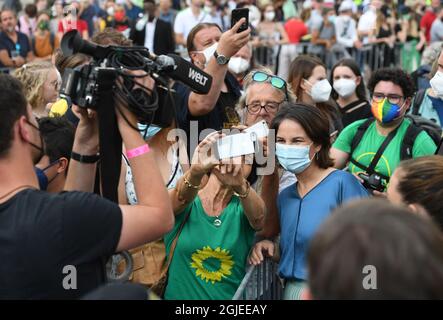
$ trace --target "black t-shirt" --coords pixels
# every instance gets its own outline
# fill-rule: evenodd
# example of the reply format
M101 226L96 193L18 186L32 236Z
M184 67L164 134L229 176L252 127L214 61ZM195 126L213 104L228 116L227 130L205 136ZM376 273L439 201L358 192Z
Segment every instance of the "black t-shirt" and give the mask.
M370 104L365 100L358 100L354 102L353 102L342 108L340 108L340 110L342 114L342 119L343 127L345 127L354 122L359 120L364 119L371 117L372 117L371 108ZM346 111L351 110L350 113Z
M31 50L29 41L27 36L21 32L17 32L17 43L13 43L15 42L10 38L8 36L5 32L0 32L0 51L5 49L8 53L8 57L12 58L12 51L16 51L21 57L26 58L28 54ZM4 66L0 61L0 67L4 67Z
M241 94L240 91L240 86L234 76L232 76L228 71L225 78L225 82L228 88L228 93L221 92L214 108L211 112L202 116L195 116L191 115L188 104L189 100L189 96L191 92L189 88L180 83L176 83L174 88L177 92L176 97L177 115L179 127L185 131L188 139L188 154L191 158L194 149L190 152L191 145L190 142L191 137L190 133L195 134L191 129L190 121L197 121L198 125L198 137L203 130L208 129L220 130L225 128L229 128L233 125L239 124L240 119L235 110L235 107Z
M122 214L118 205L94 194L79 192L66 192L58 194L51 194L37 190L28 189L18 193L13 197L0 205L0 299L76 299L105 283L105 273L104 264L109 256L115 252L120 237L122 225ZM76 267L77 289L65 290L66 284L73 284L72 280L75 273L67 265Z

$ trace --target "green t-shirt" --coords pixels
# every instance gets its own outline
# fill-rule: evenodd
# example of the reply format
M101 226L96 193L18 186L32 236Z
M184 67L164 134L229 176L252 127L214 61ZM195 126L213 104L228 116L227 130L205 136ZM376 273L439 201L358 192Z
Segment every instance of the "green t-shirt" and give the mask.
M390 177L400 161L400 152L403 139L408 127L411 123L409 119L405 119L400 126L394 138L389 144L375 167L375 171ZM351 156L358 162L367 167L371 162L377 151L386 137L381 135L377 130L375 120L368 128L364 134L359 144L355 149ZM346 127L340 134L333 145L333 147L349 154L351 150L351 144L354 137L357 132L359 126L367 120L363 119L355 122ZM436 149L436 145L430 136L426 132L422 131L417 137L413 146L413 158L434 154ZM358 174L364 170L349 162L349 172Z
M185 216L192 211L179 237L169 270L168 284L165 293L165 300L179 300L186 299L197 300L232 299L245 274L247 256L252 246L255 232L250 225L238 197L233 196L231 200L219 217L222 222L219 227L214 225L215 218L206 214L198 197L181 213L177 216L174 229L165 236L166 251L168 255L173 240Z

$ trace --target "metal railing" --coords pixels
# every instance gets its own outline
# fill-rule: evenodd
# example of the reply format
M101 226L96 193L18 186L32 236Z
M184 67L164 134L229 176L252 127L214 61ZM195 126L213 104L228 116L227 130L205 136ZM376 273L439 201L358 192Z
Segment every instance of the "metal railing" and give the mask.
M278 264L268 258L266 258L263 263L257 266L248 266L246 274L238 288L232 300L281 300L283 293L283 288L281 280L278 276Z
M359 64L361 70L371 72L385 66L389 66L387 62L387 53L392 52L393 56L392 57L393 66L402 66L402 59L401 50L405 44L396 42L393 48L389 48L387 44L367 44L359 49L354 48L339 50L326 50L324 54L320 54L317 56L329 65L326 66L330 69L335 62L345 57L352 58ZM255 47L253 51L253 55L255 63L261 65L271 67L271 69L276 66L276 62L281 51L281 46L266 47ZM298 54L306 54L310 53L312 45L310 42L301 42L296 45Z

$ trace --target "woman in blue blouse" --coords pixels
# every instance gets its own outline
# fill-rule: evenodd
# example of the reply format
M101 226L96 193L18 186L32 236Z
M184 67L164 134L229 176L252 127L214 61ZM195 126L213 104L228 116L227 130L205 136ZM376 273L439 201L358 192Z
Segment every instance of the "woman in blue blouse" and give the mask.
M280 251L279 274L285 281L284 299L299 299L303 290L307 276L305 258L310 239L332 210L344 203L356 198L368 197L367 191L352 174L334 169L332 160L329 156L329 151L331 144L329 134L329 122L317 108L308 105L285 103L280 109L273 121L271 126L276 132L276 156L281 166L296 175L297 182L283 190L278 197L277 203L279 224L268 224L280 226L279 230L265 233L276 236L280 231ZM274 242L269 240L264 240L257 243L252 252L249 260L251 264L261 264L264 255L276 258Z

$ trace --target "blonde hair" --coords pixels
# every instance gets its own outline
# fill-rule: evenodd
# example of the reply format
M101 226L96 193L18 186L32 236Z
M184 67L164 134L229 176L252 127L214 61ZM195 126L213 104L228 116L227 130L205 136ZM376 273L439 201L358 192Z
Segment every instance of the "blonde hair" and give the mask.
M43 61L38 61L25 64L21 67L15 70L13 75L23 84L24 89L27 101L32 107L32 109L36 109L44 103L43 92L43 87L46 80L51 69L56 67L49 62Z

